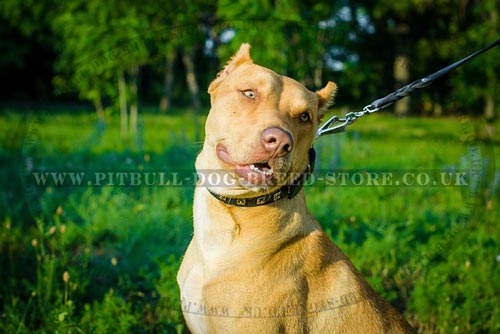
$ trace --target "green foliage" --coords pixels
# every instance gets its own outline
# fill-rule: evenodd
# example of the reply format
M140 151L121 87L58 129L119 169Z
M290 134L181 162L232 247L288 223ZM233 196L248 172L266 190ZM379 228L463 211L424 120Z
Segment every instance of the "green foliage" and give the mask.
M415 282L415 287L412 298L414 302L409 306L420 323L425 324L422 328L424 332L447 333L493 333L500 330L500 308L498 302L498 297L500 290L498 284L492 283L491 278L500 276L500 257L498 253L499 235L498 227L499 217L498 202L491 202L489 206L474 225L474 232L469 234L468 238L462 238L456 247L449 250L446 260L437 261L427 267L425 271Z
M4 42L0 47L0 68L19 82L7 85L7 92L13 92L24 98L33 98L19 83L36 81L31 86L31 94L92 101L102 120L117 109L119 98L131 104L157 104L161 98L164 105L201 101L208 103L208 97L197 87L205 87L242 42L250 42L254 47L253 54L256 61L278 72L295 78L314 90L320 87L328 80L336 81L340 88L338 104L356 106L389 93L402 84L395 76L398 71L408 74L410 80L421 78L461 58L498 38L500 5L498 1L460 2L446 0L432 1L342 1L333 3L326 1L267 0L234 2L223 0L212 2L199 1L159 3L154 1L143 1L140 5L131 1L109 1L104 5L97 0L62 2L5 0L0 6L0 35ZM461 68L446 80L441 80L411 101L411 113L416 114L454 114L473 111L492 120L498 112L499 98L496 93L498 65L498 50L493 50ZM18 72L30 78L17 79ZM118 79L122 78L122 90L118 89Z
M220 59L229 59L242 42L248 42L255 47L255 58L269 61L268 66L279 72L285 72L287 58L285 49L279 46L286 45L286 37L283 33L286 29L287 22L283 22L283 20L298 21L300 18L296 5L290 5L290 1L283 1L274 5L267 1L243 1L235 3L230 1L218 1L217 16L222 22L222 26L221 33L232 31L235 33L235 38L231 39L229 43L218 49ZM272 32L267 34L262 34L262 30Z
M181 187L152 186L130 187L122 186L38 187L30 194L29 182L17 180L28 171L24 163L28 160L37 168L55 169L153 171L193 170L194 159L201 145L203 117L143 115L144 129L142 143L115 140L119 132L118 119L113 118L104 130L86 113L72 115L61 113L43 117L21 117L15 112L3 112L0 123L11 135L1 134L0 156L2 160L1 183L8 188L1 199L0 224L0 261L2 272L0 279L0 332L12 333L185 333L176 278L180 259L191 237L193 184ZM489 183L483 192L471 193L471 189L462 187L374 186L309 186L305 188L309 208L331 237L343 250L377 290L424 333L483 333L499 331L498 285L493 283L500 280L498 245L499 226L498 183ZM475 143L468 132L481 124L469 119L399 119L375 114L352 126L347 133L320 139L315 146L318 152L318 172L353 170L427 171L434 169L469 169ZM481 161L500 162L485 146L481 146ZM37 134L34 144L28 145L33 133ZM472 206L467 205L472 196L476 203Z
M99 333L166 332L183 333L182 317L177 308L178 291L173 289L179 258L187 245L191 228L191 207L193 184L183 187L56 187L31 188L26 182L21 187L11 189L20 202L29 214L21 221L23 216L13 207L8 211L2 211L0 254L2 269L6 271L0 288L2 324L0 330L10 333ZM2 161L28 161L36 168L44 166L57 169L72 168L83 170L133 171L146 170L157 172L182 169L192 174L200 133L197 127L203 120L190 117L165 117L160 120L154 114L144 117L143 122L150 131L143 144L118 142L115 138L120 129L112 123L104 132L87 114L76 117L63 114L50 117L16 117L1 118L1 123L14 130L23 122L24 138L34 138L33 145L27 144L22 135L2 138ZM14 174L19 179L26 167L6 164L1 173L3 185ZM5 198L1 207L8 207L9 198Z
M53 29L60 38L60 52L57 68L61 74L53 78L57 87L63 94L76 89L80 93L80 97L99 104L102 98L107 97L117 100L116 84L119 72L144 63L148 57L148 51L138 39L131 45L121 46L136 38L148 28L148 22L143 14L135 6L121 2L111 2L104 6L96 1L74 1L65 3L61 12L52 23Z
M85 305L85 306L79 330L85 333L107 334L112 332L115 333L131 333L136 325L140 323L140 321L132 311L132 307L131 303L127 302L123 299L114 295L114 291L112 288L104 297L102 302L95 302L91 305Z

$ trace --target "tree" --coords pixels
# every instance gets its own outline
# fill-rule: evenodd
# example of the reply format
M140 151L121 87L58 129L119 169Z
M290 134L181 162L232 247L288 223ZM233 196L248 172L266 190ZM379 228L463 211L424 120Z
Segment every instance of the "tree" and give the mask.
M172 103L172 95L174 80L174 64L176 60L176 51L171 47L166 50L165 51L164 80L163 89L163 93L160 100L159 108L160 112L165 112L171 107Z
M287 55L288 51L285 30L290 21L300 22L300 16L295 1L281 1L274 3L266 0L254 1L241 1L236 3L225 0L219 0L217 6L217 19L218 23L215 28L216 39L214 44L218 46L217 53L220 59L228 60L242 42L249 42L254 48L253 54L254 58L277 72L287 74Z
M392 76L394 84L393 89L397 89L411 82L410 69L412 63L410 56L413 52L416 43L422 34L422 29L418 29L417 27L424 25L426 21L422 14L430 5L421 0L411 1L396 1L383 0L375 2L367 2L363 4L372 14L372 18L377 33L371 37L377 39L378 49L385 48L389 50L390 57L385 59L386 63L386 68L392 69ZM410 112L410 98L408 97L396 102L394 108L397 115L408 115Z
M351 1L352 7L365 8L371 17L376 33L369 36L369 40L374 41L378 45L377 49L378 62L383 62L386 69L393 67L392 80L395 89L407 82L412 81L437 70L459 59L495 39L499 29L498 13L499 3L493 0L483 1L459 1L441 0L430 2L422 0L407 2L395 2L386 0L376 2L368 1L357 2ZM407 98L403 100L395 108L397 112L403 113L412 106L414 112L431 113L435 114L463 112L481 108L485 109L483 114L492 115L498 100L495 93L496 81L494 73L499 70L494 53L481 55L481 61L474 61L461 68L444 80L440 80L433 84L432 88L421 93L415 104ZM359 54L369 54L370 50L362 45L358 45ZM389 78L387 71L382 77ZM376 64L365 59L367 63Z
M160 3L153 1L148 1L141 7L151 22L151 37L155 43L152 58L164 58L163 75L163 87L159 107L160 111L165 112L171 106L174 85L175 65L178 58L182 61L188 92L191 100L191 104L196 111L201 109L198 79L201 70L196 68L198 61L199 51L203 49L207 34L207 18L211 17L214 10L213 6L203 1L198 0L187 2L174 2Z
M148 28L147 18L133 4L116 1L109 2L105 5L98 1L75 1L65 3L64 11L54 20L53 28L61 38L60 53L57 66L61 73L55 78L56 85L64 90L76 88L82 98L93 102L100 120L105 122L105 114L102 101L103 97L108 97L113 101L118 97L120 110L122 135L126 136L129 131L136 134L137 128L138 98L137 82L140 65L146 62L148 57L148 49L141 43L140 34ZM130 114L130 126L128 120L127 103L131 103ZM130 83L127 83L127 71Z
M209 12L214 9L204 1L198 0L185 2L184 1L178 11L179 15L176 15L176 23L183 27L191 27L186 32L182 34L180 39L176 40L174 45L180 55L186 71L186 80L191 100L191 104L196 112L201 109L201 105L199 93L200 91L198 83L198 73L196 66L195 58L198 51L203 48L207 35L205 31L207 30L206 24L203 20L204 16L210 16Z
M492 50L469 63L458 71L451 83L450 103L461 109L467 108L474 110L478 114L482 114L489 124L497 118L500 102L500 97L498 93L498 81L497 77L500 72L500 49L496 49ZM492 0L487 0L470 4L463 16L464 27L454 34L448 43L450 52L455 58L459 58L500 38L500 21L499 16L500 2Z
M249 42L254 48L253 55L256 61L264 64L279 73L294 77L312 89L320 88L324 83L324 75L328 59L326 55L333 48L337 48L345 38L345 31L339 19L336 23L334 17L341 6L323 2L286 0L282 1L247 1L234 3L223 0L219 0L217 10L217 23L214 29L214 44L217 48L217 53L220 59L228 59L242 42Z

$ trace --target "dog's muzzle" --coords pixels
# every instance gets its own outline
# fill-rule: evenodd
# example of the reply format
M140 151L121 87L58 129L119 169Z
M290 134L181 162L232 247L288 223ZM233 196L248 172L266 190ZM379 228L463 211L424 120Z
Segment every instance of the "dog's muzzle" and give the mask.
M289 184L283 186L273 192L254 197L246 198L235 198L217 194L207 188L210 194L220 201L226 204L241 207L253 207L265 205L276 202L282 199L291 199L297 195L307 181L309 177L313 172L315 167L316 153L312 146L308 151L309 162L305 171L297 178Z

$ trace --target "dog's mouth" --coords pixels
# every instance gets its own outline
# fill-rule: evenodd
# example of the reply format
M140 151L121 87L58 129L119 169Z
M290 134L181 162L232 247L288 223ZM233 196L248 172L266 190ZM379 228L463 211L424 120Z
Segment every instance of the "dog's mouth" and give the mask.
M274 177L274 173L273 169L268 162L260 162L246 165L235 165L235 172L238 177L242 178L252 185L265 185L269 186L273 185Z
M218 144L216 150L217 157L226 164L233 167L235 176L239 178L243 183L243 185L254 186L261 186L270 187L277 184L276 175L277 159L273 158L267 160L245 164L233 162L227 150L223 144Z

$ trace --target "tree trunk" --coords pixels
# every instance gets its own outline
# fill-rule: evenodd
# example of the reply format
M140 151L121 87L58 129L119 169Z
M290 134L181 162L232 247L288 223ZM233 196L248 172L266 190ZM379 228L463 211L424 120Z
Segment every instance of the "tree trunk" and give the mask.
M164 86L164 91L159 106L160 112L165 112L171 107L172 99L172 92L174 80L174 65L176 58L176 53L174 49L171 50L166 53L165 69Z
M409 83L410 75L409 66L410 68L409 54L408 35L409 27L403 23L398 23L396 27L396 55L393 68L393 74L396 85L396 90ZM395 103L395 112L397 115L404 116L409 114L410 110L410 97L405 97Z
M442 104L438 101L433 104L433 115L437 117L441 117L443 114L443 109Z
M131 95L130 100L130 132L134 137L137 133L138 123L138 99L139 101L138 92L138 84L139 66L135 65L129 69L130 79L130 91Z
M484 114L486 122L486 128L487 134L490 138L494 135L495 129L494 125L495 117L495 97L493 94L489 93L487 94L486 94L484 98L485 102L484 107Z
M121 129L121 134L122 138L126 137L128 133L128 115L127 108L126 85L124 70L120 70L118 74L119 101L120 107Z
M104 110L102 103L101 95L99 90L97 90L96 95L94 99L94 105L96 109L97 116L99 121L103 123L106 123L105 115Z
M484 111L484 115L487 121L493 121L495 117L495 99L494 95L490 94L486 94L485 99Z
M194 59L194 52L185 52L183 49L182 54L182 59L184 64L186 68L186 79L191 98L192 104L196 112L197 111L201 110L201 104L199 98L199 90L196 78L194 62L193 57Z
M323 83L322 79L323 75L323 61L320 56L320 58L317 62L316 66L314 70L314 76L313 80L314 82L314 86L317 88L322 87Z

